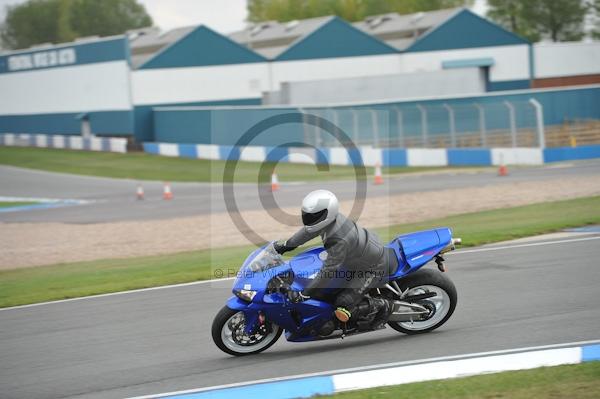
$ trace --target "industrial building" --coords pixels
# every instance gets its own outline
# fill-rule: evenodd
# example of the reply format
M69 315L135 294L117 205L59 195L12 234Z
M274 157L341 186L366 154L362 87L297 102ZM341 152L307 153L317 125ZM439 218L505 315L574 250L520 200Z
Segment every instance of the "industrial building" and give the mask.
M499 94L532 89L600 83L600 43L581 43L533 44L464 8L408 15L385 14L352 24L336 17L324 17L285 23L265 22L225 37L205 26L184 27L165 32L152 28L137 30L122 36L106 38L87 38L70 43L37 47L0 54L0 133L80 135L87 125L93 135L127 137L132 144L155 141L205 143L215 139L231 145L239 132L217 132L205 111L211 107L230 106L226 117L244 121L240 127L272 110L344 106L378 105L383 107L429 99L443 98L451 102L467 98L486 98L491 95L500 102ZM600 119L597 86L582 93L577 107L568 106L556 95L544 117L554 124L566 119ZM190 113L168 115L190 106Z

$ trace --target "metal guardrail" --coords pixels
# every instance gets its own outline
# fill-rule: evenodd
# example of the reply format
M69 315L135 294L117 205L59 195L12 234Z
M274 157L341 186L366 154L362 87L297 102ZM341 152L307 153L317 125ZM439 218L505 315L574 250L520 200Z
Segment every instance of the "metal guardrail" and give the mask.
M450 148L469 147L479 148L500 147L526 147L567 146L575 143L586 144L600 143L600 121L575 121L564 126L549 126L544 124L544 107L536 100L532 98L528 101L510 101L479 103L450 104L442 102L435 105L418 104L411 106L386 106L343 108L318 108L302 109L301 112L318 116L335 124L357 145L369 145L377 148L394 147ZM304 125L304 141L318 147L338 146L344 142L339 137L323 134L321 127Z

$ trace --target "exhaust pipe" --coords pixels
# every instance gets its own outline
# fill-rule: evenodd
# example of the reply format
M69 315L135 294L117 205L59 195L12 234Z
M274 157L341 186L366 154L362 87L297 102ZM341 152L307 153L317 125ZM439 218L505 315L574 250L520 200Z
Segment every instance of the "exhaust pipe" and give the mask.
M457 248L454 246L462 244L462 242L461 238L453 238L449 244L439 253L442 254L455 250Z

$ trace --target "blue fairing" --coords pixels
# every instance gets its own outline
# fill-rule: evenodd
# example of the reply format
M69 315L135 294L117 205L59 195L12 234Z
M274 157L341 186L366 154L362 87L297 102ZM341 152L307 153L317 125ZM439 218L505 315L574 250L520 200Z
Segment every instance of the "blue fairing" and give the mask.
M317 300L311 299L298 303L290 303L282 293L266 293L269 282L274 277L293 271L294 278L291 288L297 291L303 290L316 276L323 266L322 253L326 250L322 247L312 248L277 266L263 271L252 272L249 266L265 247L256 250L248 257L242 266L232 288L234 293L244 290L257 291L251 302L233 296L227 302L227 306L232 309L243 311L246 318L246 331L250 331L257 326L259 312L263 313L265 317L286 330L286 338L291 341L309 341L319 338L313 334L319 327L332 318L333 308L331 304ZM452 242L452 232L448 227L402 235L393 240L387 246L393 249L398 259L399 266L396 272L389 280L395 280L415 271L430 261Z
M406 260L411 267L418 267L428 262L440 251L450 243L451 239L451 231L447 228L439 228L441 229L430 230L403 235L399 237L403 247L406 258Z
M321 269L323 265L323 263L319 256L319 255L326 250L322 247L316 247L300 254L289 261L290 265L295 275L295 278L293 288L304 289L315 277Z
M390 278L393 280L400 278L417 270L432 260L447 246L452 243L452 231L448 228L437 228L439 229L429 230L402 235L393 240L388 246L393 248L399 259L399 266L397 272Z
M316 275L322 267L322 262L319 258L319 254L324 251L324 247L316 247L300 254L280 266L263 271L254 272L249 270L248 266L263 248L260 248L253 252L247 259L242 266L233 285L233 291L246 290L253 290L258 291L253 302L262 301L268 283L273 277L286 272L291 269L294 273L295 277L292 288L296 290L302 290Z

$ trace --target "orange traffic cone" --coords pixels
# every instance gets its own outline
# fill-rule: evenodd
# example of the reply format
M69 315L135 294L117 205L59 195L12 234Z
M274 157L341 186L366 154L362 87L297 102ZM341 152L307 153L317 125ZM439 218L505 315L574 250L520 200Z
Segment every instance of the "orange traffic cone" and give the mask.
M164 184L163 197L164 200L170 200L174 197L173 196L170 185L168 182Z
M499 166L498 175L499 176L508 176L508 170L506 166L507 165L502 164Z
M502 153L500 155L500 160L499 164L500 164L498 171L498 176L507 176L508 174L508 170L504 162L504 157Z
M143 200L144 198L144 190L142 185L140 184L139 183L137 187L136 194L137 200Z
M375 170L374 183L376 185L380 185L384 183L382 175L381 165L378 161L375 166Z
M500 166L498 169L498 176L508 176L508 169L504 163L504 157L501 156L500 159Z
M277 174L274 172L273 171L271 178L271 191L274 191L272 192L279 190L280 187Z

